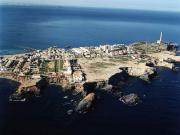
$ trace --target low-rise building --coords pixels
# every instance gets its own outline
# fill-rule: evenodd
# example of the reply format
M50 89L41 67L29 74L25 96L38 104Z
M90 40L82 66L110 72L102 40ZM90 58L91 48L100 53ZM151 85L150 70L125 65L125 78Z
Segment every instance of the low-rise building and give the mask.
M41 79L41 75L39 74L34 74L30 77L33 79Z
M85 80L83 79L85 79L83 74L82 71L77 71L73 72L73 81L76 82L81 82Z

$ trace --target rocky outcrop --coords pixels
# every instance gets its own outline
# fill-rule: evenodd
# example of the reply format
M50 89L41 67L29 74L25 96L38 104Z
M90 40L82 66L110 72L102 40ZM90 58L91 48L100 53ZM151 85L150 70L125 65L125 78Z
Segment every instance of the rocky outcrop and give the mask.
M32 82L32 85L26 86L22 85L24 84L20 85L19 90L20 94L24 94L29 93L37 95L39 95L41 91L41 89L47 85L47 83L46 79L41 79L37 81L33 84Z
M110 77L108 81L108 84L114 86L119 86L117 85L121 84L121 82L125 82L129 77L129 75L127 71L128 68L124 67L126 68L120 68L121 72L115 74Z
M93 102L95 99L95 94L93 93L89 93L87 96L80 101L76 108L76 111L80 113L86 113L88 110L89 112L89 110L92 106Z
M146 66L150 67L154 67L155 65L153 62L149 61L147 63L146 61Z
M113 88L113 85L107 84L107 85L101 88L101 90L108 91L106 92L111 92Z
M133 93L126 95L121 97L119 100L121 101L125 104L131 106L137 105L139 103L140 99L138 95Z
M171 58L166 58L168 59L164 59L163 61L169 63L176 63L176 61L175 60Z
M167 68L172 69L175 67L174 63L169 63L165 61L159 61L157 64L158 67L163 67Z
M143 80L148 81L152 78L153 78L154 75L156 75L156 68L152 67L144 66L142 67L130 67L120 68L125 71L126 71L129 76L137 77Z
M173 71L178 72L179 72L179 67L175 67L174 66Z
M9 96L9 101L24 101L28 98L35 96L38 96L40 93L42 88L46 86L47 84L47 83L46 79L42 79L35 81L31 84L28 84L28 82L22 83L21 84L16 92Z
M154 74L155 70L155 68L149 67L131 67L127 68L127 71L130 76L139 77L145 74L152 75L150 74Z
M174 44L168 44L167 47L167 51L176 51L178 49L178 45Z

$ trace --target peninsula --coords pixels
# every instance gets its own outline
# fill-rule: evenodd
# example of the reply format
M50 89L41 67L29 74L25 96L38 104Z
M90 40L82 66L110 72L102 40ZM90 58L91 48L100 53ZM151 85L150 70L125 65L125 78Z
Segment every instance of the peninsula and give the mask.
M72 90L83 94L85 98L82 100L86 100L86 104L82 101L80 106L78 107L78 111L82 104L87 107L88 100L92 102L95 95L91 93L85 92L85 84L94 82L99 83L104 83L101 88L108 89L112 90L114 86L107 82L114 74L125 72L128 76L137 77L143 80L148 81L156 74L156 67L164 67L169 68L173 70L178 70L175 65L178 62L180 62L180 56L176 56L177 48L178 46L175 44L162 42L160 38L156 43L152 43L140 42L127 45L122 44L108 45L91 46L87 47L71 48L66 49L62 48L53 47L43 50L35 50L29 53L2 56L0 59L0 77L14 80L20 83L19 87L14 94L10 96L10 101L26 100L24 94L29 93L29 92L36 95L40 93L44 86L48 84L48 85L53 84L61 86L65 90Z

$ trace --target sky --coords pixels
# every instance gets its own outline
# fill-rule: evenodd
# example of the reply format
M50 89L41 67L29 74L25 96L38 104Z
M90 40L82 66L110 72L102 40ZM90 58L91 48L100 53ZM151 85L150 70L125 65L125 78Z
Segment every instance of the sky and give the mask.
M180 11L180 0L0 0L0 5L5 4L26 5L52 5L69 6L88 7L113 8L133 9L135 9L152 10L171 11Z

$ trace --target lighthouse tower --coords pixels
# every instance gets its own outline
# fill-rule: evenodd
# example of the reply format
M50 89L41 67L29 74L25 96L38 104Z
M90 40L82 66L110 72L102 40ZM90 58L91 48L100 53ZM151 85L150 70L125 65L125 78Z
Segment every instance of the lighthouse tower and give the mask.
M158 41L157 39L157 44L161 44L162 42L163 33L161 31L160 35L160 39Z

